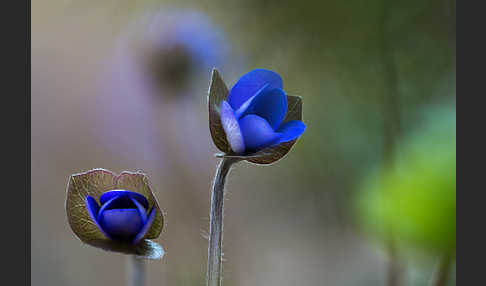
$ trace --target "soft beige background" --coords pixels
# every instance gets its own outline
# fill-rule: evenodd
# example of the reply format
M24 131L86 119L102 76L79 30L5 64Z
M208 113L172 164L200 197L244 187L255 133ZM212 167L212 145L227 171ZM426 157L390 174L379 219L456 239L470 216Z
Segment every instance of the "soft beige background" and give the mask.
M272 68L282 74L287 92L303 96L304 116L308 129L289 155L277 164L267 167L258 167L245 163L239 164L230 174L225 221L225 285L290 285L384 285L387 257L380 245L355 229L349 209L356 183L382 158L382 105L390 91L401 94L402 121L406 129L413 127L417 118L416 112L425 105L455 101L455 1L434 1L428 6L413 1L408 5L398 3L387 12L392 20L385 23L387 43L391 43L397 77L390 82L382 74L388 63L380 47L379 13L383 3L374 1L362 8L356 0L347 5L337 1L323 1L314 9L302 3L267 1L183 1L185 6L205 12L226 32L238 58L227 59L234 66L223 76L230 87L238 76L255 67ZM168 251L163 260L148 262L148 285L204 285L207 254L207 232L211 181L218 160L212 156L217 151L210 141L205 103L210 71L207 71L207 81L189 103L157 105L152 107L160 110L160 116L154 119L153 139L162 144L154 164L113 154L99 136L100 125L95 108L100 96L100 76L122 30L142 12L159 7L157 1L121 1L33 0L32 9L32 285L125 285L126 256L106 252L83 244L75 237L68 226L64 206L66 186L70 174L100 167L115 171L143 169L150 177L154 192L167 215L167 224L158 241ZM407 285L424 285L434 261L428 261L418 270L412 264L407 273ZM189 126L179 126L174 117L182 113Z

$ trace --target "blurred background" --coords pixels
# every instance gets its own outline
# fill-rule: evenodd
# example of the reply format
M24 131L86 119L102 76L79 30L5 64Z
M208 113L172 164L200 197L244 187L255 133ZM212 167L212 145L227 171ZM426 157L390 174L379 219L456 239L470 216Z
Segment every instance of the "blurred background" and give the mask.
M230 88L242 74L256 68L272 69L282 76L286 93L303 97L303 112L307 130L288 155L276 164L262 167L240 162L230 175L225 215L224 286L257 285L429 285L442 268L449 285L455 285L456 189L456 0L363 1L313 0L306 1L268 0L204 0L200 1L110 0L32 0L32 194L32 285L124 285L127 262L124 255L110 253L82 244L69 228L64 206L68 178L72 174L99 167L118 172L125 170L142 170L149 175L154 192L166 214L166 226L158 240L167 252L162 261L148 261L148 285L204 285L206 271L208 222L211 181L218 161L213 154L218 152L209 135L206 100L212 66L217 67Z

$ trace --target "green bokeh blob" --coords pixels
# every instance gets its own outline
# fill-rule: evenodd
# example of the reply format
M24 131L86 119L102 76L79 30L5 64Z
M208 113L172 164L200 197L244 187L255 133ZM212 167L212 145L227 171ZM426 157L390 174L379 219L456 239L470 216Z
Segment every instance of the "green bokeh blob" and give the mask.
M456 112L451 109L431 112L423 129L411 135L402 147L402 152L396 159L396 164L387 168L381 168L381 172L375 172L367 178L361 187L358 200L358 208L362 226L383 238L390 234L399 242L407 245L418 246L436 252L455 252L456 246Z

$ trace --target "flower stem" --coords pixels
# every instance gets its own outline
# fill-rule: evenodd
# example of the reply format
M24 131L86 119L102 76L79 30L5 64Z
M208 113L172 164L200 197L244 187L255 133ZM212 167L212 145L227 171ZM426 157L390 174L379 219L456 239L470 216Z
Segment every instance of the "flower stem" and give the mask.
M448 254L447 254L440 260L439 265L439 267L437 271L436 277L432 279L431 286L446 286L448 281L452 262L452 255Z
M232 164L236 163L240 159L230 158L223 158L218 166L215 178L213 182L213 187L211 196L210 227L208 254L207 281L207 286L218 286L222 285L222 253L223 231L224 192L224 190L226 179L230 171Z
M129 255L128 271L128 275L127 279L128 285L126 286L144 286L146 281L146 274L145 261L142 259L138 258L134 255Z

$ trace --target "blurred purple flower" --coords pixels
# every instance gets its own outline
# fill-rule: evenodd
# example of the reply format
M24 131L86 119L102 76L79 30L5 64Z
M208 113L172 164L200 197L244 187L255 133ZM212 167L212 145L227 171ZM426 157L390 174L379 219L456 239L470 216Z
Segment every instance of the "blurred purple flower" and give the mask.
M138 74L138 81L149 89L151 93L164 98L174 96L179 97L190 94L197 95L196 87L201 78L205 78L213 66L224 66L225 60L229 58L229 49L227 41L219 27L215 26L205 14L194 10L160 9L157 13L144 15L128 29L122 37L118 47L120 55L117 60L121 64L116 68L129 69Z
M227 41L220 29L212 23L206 15L198 11L174 9L161 9L156 12L145 14L126 29L116 44L114 54L110 57L101 80L102 94L97 103L97 136L103 141L103 145L116 157L127 159L131 164L125 168L143 169L152 172L164 169L175 160L192 162L191 166L201 165L199 161L210 160L203 155L210 153L211 147L209 138L205 131L205 121L202 106L205 100L206 90L201 90L213 65L228 69L235 65ZM186 128L184 133L179 132L182 127ZM208 142L208 144L200 144L195 142Z
M220 30L210 22L208 18L203 14L195 11L181 11L173 13L157 14L153 19L150 24L148 32L148 38L151 42L153 50L153 62L150 63L156 75L156 79L160 79L168 84L184 83L191 74L202 71L205 76L212 66L219 66L224 60L227 53L226 40ZM176 82L169 82L172 78Z

